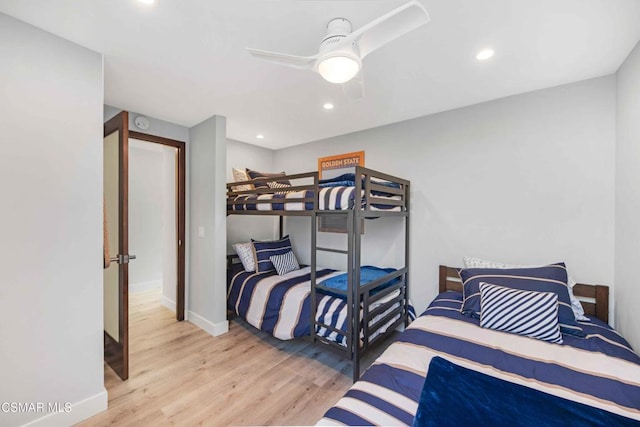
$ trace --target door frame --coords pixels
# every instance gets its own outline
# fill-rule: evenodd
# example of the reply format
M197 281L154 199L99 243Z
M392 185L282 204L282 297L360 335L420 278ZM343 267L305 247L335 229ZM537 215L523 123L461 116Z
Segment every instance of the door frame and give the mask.
M176 148L178 152L178 158L176 175L177 181L177 192L176 196L177 206L177 274L176 305L176 319L182 322L185 318L185 252L186 244L185 240L186 228L186 196L186 144L185 142L135 131L128 131L128 137L134 139L159 144Z
M103 124L103 138L118 131L119 147L118 161L119 165L119 186L118 195L119 199L118 226L119 239L117 251L118 256L123 255L129 256L128 247L128 161L129 123L127 111L122 111ZM126 262L118 262L119 276L118 290L119 294L118 299L119 309L118 318L119 328L117 341L104 330L104 359L118 375L123 380L128 379L129 335L128 319L129 314L128 293L128 258Z

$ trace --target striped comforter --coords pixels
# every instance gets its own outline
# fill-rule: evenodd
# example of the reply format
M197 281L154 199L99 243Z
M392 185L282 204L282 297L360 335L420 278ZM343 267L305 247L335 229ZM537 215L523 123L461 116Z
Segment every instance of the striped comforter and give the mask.
M281 194L242 195L227 199L228 210L237 211L249 210L270 211L276 211L281 210L292 211L313 210L313 203L293 202L287 202L288 199L312 198L315 196L313 191L307 191L298 191ZM338 186L336 187L330 187L320 188L318 198L319 206L319 210L345 210L352 209L354 205L354 200L355 186ZM371 206L371 210L399 211L401 207L382 204L375 204ZM400 200L399 196L375 196L392 200ZM275 201L272 203L257 203L257 201ZM364 208L364 197L362 203Z
M621 415L636 420L640 420L640 359L618 333L597 319L580 322L588 337L579 338L563 334L564 344L560 345L511 334L480 328L477 320L460 314L462 294L454 292L446 292L439 295L429 307L374 363L337 404L326 413L318 425L411 425L416 412L425 377L431 358L438 355L456 364L508 381Z
M227 298L228 308L257 328L282 340L286 340L310 335L310 267L305 267L280 276L273 271L265 273L247 272L243 270L235 273L231 279ZM348 310L346 300L335 296L317 294L317 302L316 319L326 324L346 331L348 320L347 316ZM346 337L321 327L315 332L342 345L346 345ZM318 283L329 278L345 273L329 269L318 269L316 275ZM369 308L372 309L396 297L400 291L396 291L378 301ZM370 321L371 325L399 305L394 305ZM399 318L395 317L377 332L382 333ZM378 335L373 333L369 340L373 339Z

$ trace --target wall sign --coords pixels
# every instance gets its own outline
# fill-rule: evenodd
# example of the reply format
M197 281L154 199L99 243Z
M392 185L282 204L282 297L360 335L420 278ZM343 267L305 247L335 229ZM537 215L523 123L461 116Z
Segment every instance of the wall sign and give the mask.
M352 168L356 166L364 166L364 151L355 152L332 156L318 158L318 168L320 179L323 179L323 172L332 170ZM343 171L339 172L343 174Z

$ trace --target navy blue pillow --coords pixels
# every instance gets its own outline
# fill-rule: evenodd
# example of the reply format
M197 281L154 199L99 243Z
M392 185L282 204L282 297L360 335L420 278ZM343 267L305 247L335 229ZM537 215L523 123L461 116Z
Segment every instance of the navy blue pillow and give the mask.
M253 180L259 178L280 178L286 175L284 171L277 173L267 173L255 171L247 168L246 171L247 175ZM253 184L256 189L265 188L270 188L267 182L256 182ZM275 179L272 181L280 184L284 184L291 187L291 182L286 179Z
M253 239L251 241L254 247L256 272L259 273L275 270L274 266L270 259L271 256L284 254L292 250L291 242L288 235L281 239L274 241L257 241Z
M483 282L520 290L543 292L553 292L558 295L558 316L560 327L562 332L578 336L584 336L584 332L575 320L575 316L571 307L567 283L567 271L564 263L558 263L547 266L534 268L496 269L484 268L477 268L463 269L459 271L463 284L463 295L464 299L461 312L466 315L473 317L480 318L481 307L480 288L480 283Z

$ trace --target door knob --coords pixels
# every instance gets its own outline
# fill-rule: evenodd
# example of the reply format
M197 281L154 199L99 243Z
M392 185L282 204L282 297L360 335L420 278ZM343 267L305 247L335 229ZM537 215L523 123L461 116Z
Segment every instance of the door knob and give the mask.
M110 262L115 262L121 264L128 264L130 260L138 259L136 255L118 255L114 257L109 258Z

